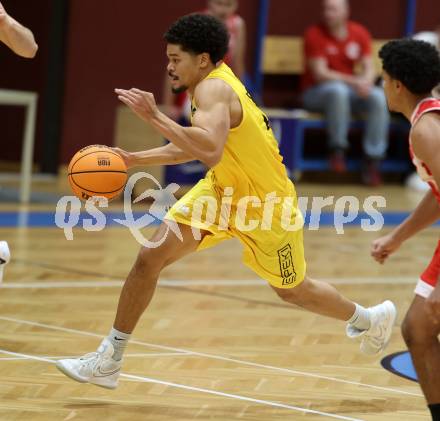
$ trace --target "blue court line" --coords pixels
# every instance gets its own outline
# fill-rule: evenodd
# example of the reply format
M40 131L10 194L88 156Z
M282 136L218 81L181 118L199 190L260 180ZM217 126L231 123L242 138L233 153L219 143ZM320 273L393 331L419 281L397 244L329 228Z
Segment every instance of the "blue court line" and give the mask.
M46 227L48 228L57 227L55 220L55 212L41 212L33 211L31 212L0 212L0 227ZM125 220L126 218L124 212L103 212L106 218L106 226L121 226L114 220L118 219ZM159 225L160 221L147 212L133 212L133 217L135 220L147 214L151 216L154 219L150 225ZM96 221L91 215L85 212L81 212L79 216L79 220L77 225L82 227L84 219L90 219ZM67 221L67 216L64 221Z
M46 228L56 227L55 220L55 212L39 212L33 211L31 212L0 212L0 227L48 227ZM319 227L332 227L336 224L345 226L361 226L361 223L372 224L374 221L371 216L366 213L359 213L357 217L351 222L344 222L342 215L331 212L322 212L319 219ZM404 212L383 212L382 215L384 219L384 226L395 226L401 223L410 213ZM126 218L123 212L104 212L106 219L106 226L121 226L114 220L118 219L125 220ZM133 212L133 218L136 220L145 215L150 215L153 219L150 225L158 225L160 221L147 212ZM93 219L93 217L85 212L81 212L79 219L78 226L83 226L84 219ZM305 215L305 228L309 228L311 217L310 212ZM317 215L313 215L314 226L316 227ZM440 227L440 220L434 225Z

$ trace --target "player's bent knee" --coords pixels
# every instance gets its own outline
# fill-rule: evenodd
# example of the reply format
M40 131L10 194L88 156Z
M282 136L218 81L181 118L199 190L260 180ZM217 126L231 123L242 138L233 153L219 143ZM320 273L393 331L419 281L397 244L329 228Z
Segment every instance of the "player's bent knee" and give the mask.
M408 347L410 348L412 343L414 342L413 339L412 327L410 322L405 319L401 327L401 333L404 340Z
M402 324L401 329L402 336L409 349L413 349L419 347L425 348L427 344L437 340L439 330L433 326L427 318L427 314L416 314L413 312L409 311L406 316Z
M409 350L413 350L418 348L422 348L424 349L428 339L428 336L421 333L417 331L417 326L409 322L405 321L402 325L401 329L401 333L404 340Z
M305 304L308 300L310 295L308 293L311 286L310 282L306 277L301 283L293 287L289 288L280 288L272 287L280 298L284 301L301 306Z
M165 266L165 262L167 257L165 253L158 253L157 249L152 248L142 247L138 253L138 257L136 261L136 267L141 268L151 271L149 272L155 272L159 273L163 268Z

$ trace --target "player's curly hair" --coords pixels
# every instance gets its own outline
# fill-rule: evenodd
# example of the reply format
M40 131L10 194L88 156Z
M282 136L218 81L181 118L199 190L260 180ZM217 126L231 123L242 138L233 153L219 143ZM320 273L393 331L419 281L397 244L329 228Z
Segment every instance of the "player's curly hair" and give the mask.
M391 78L398 80L412 93L416 95L428 95L440 82L440 56L438 50L432 45L424 41L406 38L388 42L383 46L379 52L379 56L382 60L384 70L389 74Z
M227 29L223 23L214 17L209 15L196 13L184 16L177 20L168 30L164 35L164 39L170 44L180 45L184 51L196 54L208 53L213 64L223 59L227 52L229 43L229 34Z

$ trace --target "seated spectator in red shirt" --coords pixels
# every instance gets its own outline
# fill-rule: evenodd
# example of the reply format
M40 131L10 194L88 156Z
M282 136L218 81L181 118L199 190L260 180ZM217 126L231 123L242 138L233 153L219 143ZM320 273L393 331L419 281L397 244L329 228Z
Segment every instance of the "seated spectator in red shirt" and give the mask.
M303 99L305 108L311 111L324 113L328 124L328 131L331 168L337 172L345 172L345 152L348 147L348 130L352 113L365 114L367 119L363 142L363 149L366 157L362 175L364 183L373 186L382 183L378 165L385 155L388 143L389 114L383 90L373 84L376 77L372 58L371 37L368 31L360 24L349 20L349 7L348 0L323 0L323 22L307 29L304 36L304 49L306 69L302 79ZM354 72L359 67L359 73Z

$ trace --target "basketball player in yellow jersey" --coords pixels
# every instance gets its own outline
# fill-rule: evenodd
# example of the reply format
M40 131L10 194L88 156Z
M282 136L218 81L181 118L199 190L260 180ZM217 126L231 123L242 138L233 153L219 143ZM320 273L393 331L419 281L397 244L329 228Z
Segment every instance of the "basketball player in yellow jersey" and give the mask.
M312 312L348 322L347 333L350 337L362 337L361 350L368 354L377 354L385 347L390 338L396 314L395 306L389 301L367 309L346 299L331 286L307 277L303 250L302 227L291 230L286 228L286 219L301 220L294 187L288 177L267 119L254 103L241 83L221 60L227 51L228 37L226 28L216 19L207 15L194 14L178 19L165 35L169 60L168 69L174 92L188 90L192 98L193 110L192 127L182 127L159 111L152 94L135 89L116 91L118 98L171 142L168 146L137 153L130 153L117 149L129 167L141 165L167 165L199 159L210 168L206 177L172 207L165 218L178 224L182 239L170 232L158 248L142 248L122 290L113 327L96 352L77 359L58 360L57 366L63 373L80 382L88 382L109 388L117 387L124 349L139 319L152 298L158 278L163 268L190 253L234 237L239 239L244 249L243 262L269 283L282 300L300 306ZM168 230L166 220L158 229L152 240L162 240ZM214 205L207 208L203 219L199 206L202 199ZM231 202L229 219L220 203L226 198ZM214 223L204 224L209 216ZM259 219L263 223L249 225ZM274 196L283 199L284 206Z
M33 58L37 51L38 47L31 31L19 23L7 13L2 4L0 2L0 41L10 48L16 54L26 58ZM10 259L10 252L8 244L6 241L0 241L0 283L3 278L4 268Z

